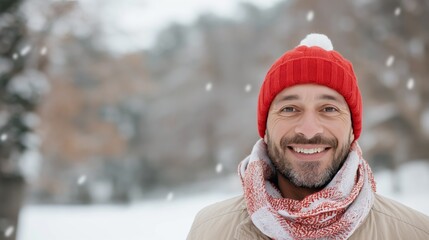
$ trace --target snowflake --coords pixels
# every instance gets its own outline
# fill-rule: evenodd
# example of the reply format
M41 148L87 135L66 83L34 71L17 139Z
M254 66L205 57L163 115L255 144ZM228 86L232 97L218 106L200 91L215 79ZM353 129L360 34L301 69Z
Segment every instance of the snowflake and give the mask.
M245 92L250 92L252 88L253 87L249 84L248 83L245 87Z
M173 192L169 192L167 195L166 200L168 201L172 201L174 196L174 193Z
M82 185L85 184L85 183L87 179L86 175L82 175L78 178L77 183L78 185Z
M395 17L396 16L399 16L401 13L401 8L399 7L397 7L394 12Z
M220 163L219 162L216 166L216 171L217 173L221 173L223 169L223 165Z
M24 56L28 54L31 50L31 46L28 45L26 46L25 47L21 49L20 54L22 56Z
M206 84L205 89L207 91L211 91L212 87L212 83L210 82Z
M411 90L414 88L414 83L415 85L414 80L413 78L409 78L407 82L407 87L410 91Z
M13 226L8 226L10 227L7 227L4 233L5 238L6 237L8 237L12 236L12 233L13 235L15 229L14 228Z
M2 141L6 141L8 137L8 135L6 133L2 133L4 134L1 134L0 139Z
M387 67L391 67L393 65L395 58L393 55L390 55L387 59L385 64L386 64Z
M308 22L311 22L314 18L314 12L315 11L312 10L308 11L306 18Z
M41 48L40 53L42 55L46 55L47 51L47 50L46 46L45 46Z

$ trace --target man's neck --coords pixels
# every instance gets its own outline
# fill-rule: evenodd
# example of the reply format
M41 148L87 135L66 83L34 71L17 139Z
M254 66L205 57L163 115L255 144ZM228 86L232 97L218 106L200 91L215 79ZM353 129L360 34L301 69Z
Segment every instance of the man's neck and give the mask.
M323 188L310 188L298 187L285 178L282 174L278 174L277 176L278 186L281 193L284 198L294 199L295 200L302 200L306 197L312 194L321 190Z

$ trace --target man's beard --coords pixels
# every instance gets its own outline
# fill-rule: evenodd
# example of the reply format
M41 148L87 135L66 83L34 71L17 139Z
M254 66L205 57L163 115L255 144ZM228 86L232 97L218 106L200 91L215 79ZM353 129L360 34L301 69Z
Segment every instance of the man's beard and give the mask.
M301 135L297 135L291 138L283 137L280 142L280 148L275 145L271 140L269 134L267 133L268 156L269 156L278 173L282 175L293 184L298 187L310 188L311 189L324 187L332 180L347 158L350 150L351 141L350 140L339 149L338 148L338 141L334 138L330 139L317 135L311 139L307 139ZM297 167L294 167L291 162L287 159L285 153L289 144L320 144L329 145L334 152L333 161L325 168L320 168L321 162L296 162Z

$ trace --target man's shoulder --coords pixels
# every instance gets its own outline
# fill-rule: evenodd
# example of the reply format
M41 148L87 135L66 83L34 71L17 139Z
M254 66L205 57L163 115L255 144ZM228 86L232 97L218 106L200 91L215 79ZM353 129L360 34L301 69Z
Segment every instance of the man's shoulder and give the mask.
M380 195L376 194L374 204L368 216L361 226L357 229L350 239L402 239L406 237L410 239L429 239L429 217L415 210L400 203Z
M377 214L384 217L392 219L394 221L399 221L405 224L407 224L413 227L419 228L426 232L429 236L429 216L393 200L383 196L376 194L376 199L373 207L373 211Z
M243 196L239 196L216 203L208 206L199 211L195 218L187 238L188 240L199 239L233 239L237 231L237 227L244 222L248 217L246 206Z
M244 212L247 213L246 209L246 205L243 196L237 196L232 198L215 203L208 206L199 211L194 221L201 224L206 222L215 220L221 218L230 217L234 217L234 215L240 215Z

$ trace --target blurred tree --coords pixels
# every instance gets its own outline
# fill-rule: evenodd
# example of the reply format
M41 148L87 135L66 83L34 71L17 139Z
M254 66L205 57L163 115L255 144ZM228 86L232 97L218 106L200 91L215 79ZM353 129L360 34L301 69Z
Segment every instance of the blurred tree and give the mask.
M25 66L26 57L30 48L25 45L26 41L26 27L24 19L19 13L19 8L23 1L19 0L5 0L0 2L0 239L15 239L19 212L23 199L25 184L18 162L21 155L26 149L23 139L31 130L25 121L26 117L35 109L36 105L32 87L28 83L31 73L26 71Z
M394 0L369 3L364 14L357 16L362 25L367 31L363 34L372 39L377 46L372 48L370 58L379 59L378 64L365 64L366 69L371 79L377 80L365 89L371 96L372 102L379 103L372 107L372 111L367 111L373 115L367 128L371 130L369 134L373 135L377 140L377 144L369 150L375 163L384 158L389 160L388 167L398 170L401 164L414 160L429 160L429 152L427 146L429 139L429 133L426 126L424 115L429 112L429 82L426 78L429 74L429 32L426 24L429 20L429 2L424 0L409 0L405 1ZM395 177L395 189L400 192L399 185L400 177Z
M141 54L131 54L119 57L115 57L104 51L94 48L95 36L91 35L83 37L67 34L59 38L51 38L50 53L59 55L63 58L61 63L53 63L48 73L53 91L46 95L46 100L41 105L39 113L44 120L39 129L44 138L42 149L44 160L42 171L44 173L37 186L38 190L46 189L46 196L39 200L53 199L55 202L84 203L112 201L117 202L125 202L129 200L127 195L134 186L128 182L135 182L138 174L151 174L150 170L138 171L136 167L129 167L140 160L144 166L144 161L141 157L141 134L137 128L145 111L142 93L148 88L147 82L141 81L145 74L142 64L143 60ZM100 184L109 185L110 196L97 197L97 189ZM88 186L80 186L75 183L79 176L84 173L89 176ZM82 194L82 191L90 191Z

